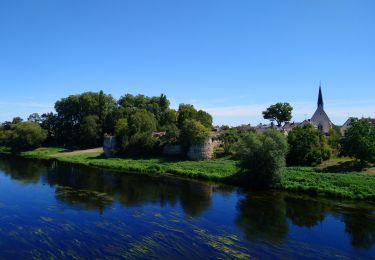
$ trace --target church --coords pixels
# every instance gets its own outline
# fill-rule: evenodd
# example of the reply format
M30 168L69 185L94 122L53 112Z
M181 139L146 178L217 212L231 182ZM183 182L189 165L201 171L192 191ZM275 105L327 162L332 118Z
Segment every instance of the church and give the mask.
M319 87L318 101L317 104L317 108L311 119L300 122L287 122L282 126L276 126L272 123L267 125L260 124L255 127L256 132L261 133L267 132L266 131L271 128L274 128L279 130L287 135L294 127L299 126L301 127L307 124L311 124L322 132L326 135L329 135L330 131L334 126L324 109L324 103L321 85Z
M319 92L318 99L317 108L314 114L310 120L310 123L315 126L321 131L327 135L329 134L330 130L333 126L333 124L324 110L324 104L322 90L320 85L319 87Z

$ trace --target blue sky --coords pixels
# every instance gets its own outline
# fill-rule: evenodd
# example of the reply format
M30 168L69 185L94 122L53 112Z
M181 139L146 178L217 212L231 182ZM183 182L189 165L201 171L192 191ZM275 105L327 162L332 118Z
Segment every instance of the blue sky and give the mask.
M17 0L1 0L0 8L0 122L18 115L25 117L33 112L45 112L53 110L54 101L65 96L82 92L103 90L117 98L126 93L153 95L166 93L175 108L180 103L191 103L212 113L216 124L235 124L264 122L260 112L271 104L279 101L291 103L294 107L294 120L298 121L312 116L316 106L319 83L321 79L327 113L335 124L342 124L348 116L375 116L375 1L319 0L297 0L289 1L273 0L111 0L107 1L87 0Z

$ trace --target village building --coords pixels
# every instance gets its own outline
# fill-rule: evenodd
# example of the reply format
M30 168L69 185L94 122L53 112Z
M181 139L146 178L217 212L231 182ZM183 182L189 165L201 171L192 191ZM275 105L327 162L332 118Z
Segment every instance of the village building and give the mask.
M324 102L321 87L320 85L319 90L318 102L317 104L318 106L316 111L310 121L310 122L320 130L327 135L328 135L333 126L332 122L331 121L326 113L324 109Z
M319 86L319 92L318 97L317 108L311 119L300 122L287 122L283 124L285 125L280 126L274 125L273 121L269 124L260 124L255 127L256 133L263 133L270 129L276 129L282 132L286 135L295 127L298 126L302 127L307 124L310 124L318 129L324 133L324 134L329 135L330 129L334 126L324 109L324 103L322 91L321 86Z

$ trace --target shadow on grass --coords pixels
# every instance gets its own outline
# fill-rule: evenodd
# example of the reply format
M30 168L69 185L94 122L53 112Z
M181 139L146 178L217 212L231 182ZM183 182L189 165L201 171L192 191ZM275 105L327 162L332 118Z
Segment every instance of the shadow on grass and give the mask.
M361 172L364 172L366 169L366 165L364 165L358 162L354 161L347 161L343 162L339 162L338 164L324 167L325 168L323 168L319 170L323 172L340 173Z
M100 155L87 158L88 160L99 159L115 159L142 160L156 159L160 161L161 162L177 162L190 161L185 157L176 157L170 156L172 157L157 156L153 155L147 156L139 156L133 155L135 156L127 155L115 155L110 157L106 157L104 153L100 154Z

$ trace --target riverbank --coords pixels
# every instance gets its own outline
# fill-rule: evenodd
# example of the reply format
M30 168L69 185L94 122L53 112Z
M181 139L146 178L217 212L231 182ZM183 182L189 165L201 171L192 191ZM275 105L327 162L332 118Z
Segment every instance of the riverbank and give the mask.
M78 164L115 170L127 172L135 172L151 174L170 174L185 177L216 181L225 183L240 184L238 178L239 169L236 161L226 158L207 161L192 161L170 160L163 158L137 159L123 158L103 158L101 149L94 149L79 151L69 151L59 148L40 148L33 151L25 152L18 155L25 158L46 159L51 159ZM360 172L329 172L325 171L332 168L310 167L287 167L282 175L280 189L290 191L340 198L358 199L375 201L375 174ZM0 154L5 155L11 155L9 151L4 148L0 148Z

